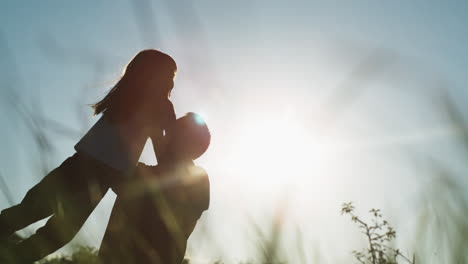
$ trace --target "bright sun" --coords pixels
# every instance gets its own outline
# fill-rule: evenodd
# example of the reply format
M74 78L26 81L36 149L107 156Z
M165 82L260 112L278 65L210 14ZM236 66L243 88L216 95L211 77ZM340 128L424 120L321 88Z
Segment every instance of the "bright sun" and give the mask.
M231 145L225 160L227 162L224 166L229 167L232 173L238 177L247 178L250 184L254 184L259 188L267 188L307 181L307 179L317 167L318 165L322 166L327 158L328 148L317 139L319 138L307 131L306 127L297 120L289 119L285 117L261 121L249 124L244 124Z

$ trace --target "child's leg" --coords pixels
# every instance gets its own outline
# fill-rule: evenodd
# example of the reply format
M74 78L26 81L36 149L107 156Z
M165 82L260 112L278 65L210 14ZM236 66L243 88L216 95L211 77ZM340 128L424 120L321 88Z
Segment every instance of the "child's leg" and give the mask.
M60 166L45 176L43 180L29 190L23 199L20 204L14 206L3 210L0 214L0 239L4 239L15 232L28 226L31 224L49 216L53 214L53 210L55 201L55 197L57 190L61 186L58 181L61 176L64 167Z
M88 193L83 193L85 194L74 197L73 201L68 202L64 201L63 206L63 210L57 210L44 226L38 229L35 234L24 240L12 248L12 254L17 257L19 263L32 263L41 259L57 250L72 240L101 199L89 199Z
M12 247L9 253L22 259L13 263L31 263L42 258L58 249L70 241L78 231L109 188L109 183L105 180L117 175L113 172L88 160L84 160L80 155L75 155L68 159L62 165L47 176L27 194L23 202L16 208L5 210L3 218L9 221L23 217L29 219L20 226L32 223L35 219L54 214L43 227L37 230L35 234ZM10 223L16 228L21 225ZM27 210L34 210L32 214Z

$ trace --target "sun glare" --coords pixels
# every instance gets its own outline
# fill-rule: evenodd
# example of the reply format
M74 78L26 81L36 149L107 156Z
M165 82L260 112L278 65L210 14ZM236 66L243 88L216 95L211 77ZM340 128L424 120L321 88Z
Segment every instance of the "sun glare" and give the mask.
M311 176L313 171L317 169L317 166L322 166L325 158L327 157L328 148L322 144L320 140L306 129L300 122L286 118L278 118L244 125L231 149L227 160L236 164L230 167L236 170L236 175L242 175L247 178L250 183L255 184L258 189L269 189L279 187L284 188L289 185L307 182Z

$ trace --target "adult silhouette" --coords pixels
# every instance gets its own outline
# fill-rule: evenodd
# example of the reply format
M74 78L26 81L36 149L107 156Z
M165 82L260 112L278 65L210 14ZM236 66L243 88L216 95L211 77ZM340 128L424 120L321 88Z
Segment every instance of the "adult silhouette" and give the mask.
M210 140L210 133L207 126L198 114L189 113L176 121L171 138L164 154L164 162L154 166L147 166L141 163L138 165L136 176L123 183L116 189L117 197L101 247L99 257L103 264L144 264L148 263L157 264L180 264L184 258L187 241L201 215L209 206L210 188L207 174L204 169L195 165L193 161L203 154L209 146Z

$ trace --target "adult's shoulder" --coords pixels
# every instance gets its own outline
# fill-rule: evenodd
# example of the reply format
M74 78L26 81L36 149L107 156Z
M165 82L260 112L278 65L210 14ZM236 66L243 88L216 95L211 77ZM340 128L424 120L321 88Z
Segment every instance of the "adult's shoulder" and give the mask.
M204 183L209 185L209 179L207 171L203 168L199 166L194 166L191 175L200 182Z
M198 197L199 203L200 201L204 210L208 209L210 201L210 183L209 179L208 174L204 168L198 166L194 166L191 174L193 178L194 182L193 188L192 190L196 192L196 196Z

